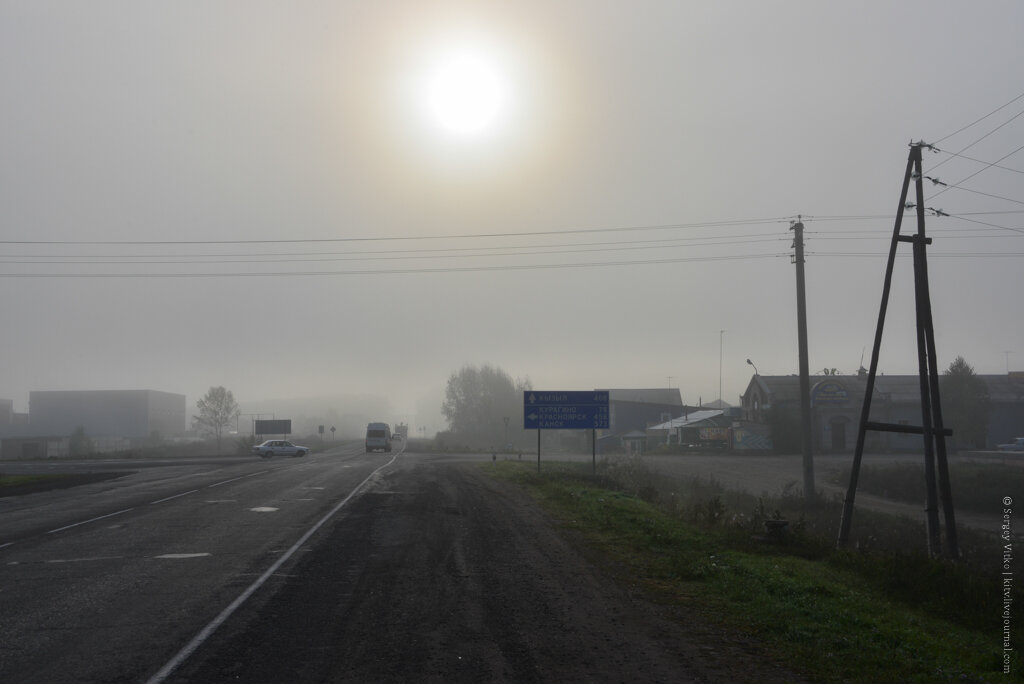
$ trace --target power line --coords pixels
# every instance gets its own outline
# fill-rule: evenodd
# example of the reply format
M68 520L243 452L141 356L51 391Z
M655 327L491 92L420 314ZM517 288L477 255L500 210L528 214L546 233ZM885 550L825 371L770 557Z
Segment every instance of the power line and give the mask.
M499 265L434 268L408 268L400 269L345 271L280 271L181 273L0 273L0 278L101 278L105 279L136 278L144 279L163 278L179 279L184 278L289 277L379 275L459 273L471 272L540 270L668 264L746 260L789 257L789 253L769 253L765 254L717 256L711 257L687 257L660 259L598 262L584 262L549 264Z
M361 261L375 261L457 259L488 257L502 257L573 254L601 252L614 252L673 248L670 246L636 245L598 248L554 250L498 252L490 254L430 254L410 255L406 254L382 256L311 256L307 258L282 258L272 255L254 255L262 258L247 258L219 260L213 258L201 260L180 260L160 259L144 260L134 259L130 261L122 260L39 260L25 261L0 259L0 264L29 264L66 265L70 264L111 265L152 265L156 264L171 265L200 265L259 263L303 263ZM684 246L689 247L733 245L738 243L714 242ZM785 238L773 238L769 239L747 241L744 245L756 242L786 242Z
M129 240L120 241L86 240L0 240L0 244L37 245L173 245L298 244L434 240L453 239L471 239L505 237L524 237L594 233L628 232L738 226L778 223L788 223L789 219L785 217L656 225L538 231L466 234L324 238L243 240L159 240L151 241Z
M1024 257L1024 252L946 252L939 252L932 250L928 252L928 258L979 258L1002 257L1017 258ZM859 257L882 258L887 254L883 252L821 252L813 251L806 254L822 257ZM897 258L912 258L912 254L908 252L897 254Z
M1005 155L992 164L989 164L970 175L953 184L949 185L942 190L926 198L927 202L949 190L950 188L955 187L959 189L965 189L960 187L961 184L998 164L998 163L1024 149L1024 144L1013 151ZM1017 200L1008 200L1010 201L1017 202ZM1024 114L1024 110L1020 113Z
M558 254L588 251L614 251L578 249L583 247L624 246L619 249L649 249L681 247L726 246L761 242L786 241L786 236L768 237L764 233L729 237L703 242L708 237L668 238L645 240L613 241L513 246L433 248L386 250L363 250L339 252L269 252L214 254L103 254L99 255L51 254L10 255L12 259L41 260L67 259L76 261L54 261L49 263L116 263L242 263L249 261L260 263L270 258L307 257L324 257L316 260L331 260L326 257L359 257L385 255L390 259L419 258L439 258L454 257L516 256L536 254ZM48 263L44 261L7 261L2 263ZM535 250L528 251L500 253L508 250ZM180 259L189 261L169 261L174 259ZM117 260L107 262L102 259Z
M958 156L963 152L984 140L1024 114L1024 110L1022 110L1008 120L991 131L956 152L954 156ZM953 157L948 157L937 164L929 170L929 173L940 167L951 159ZM935 149L933 144L928 146L932 149Z
M939 150L936 148L940 152L955 157L982 164L985 164L990 167L1019 174L1024 174L1024 170L1017 169L996 164L989 163L979 159L972 157L943 150Z
M1024 98L1024 93L1020 94L1008 102L967 125L935 141L936 145L968 129L1002 110L1021 99Z

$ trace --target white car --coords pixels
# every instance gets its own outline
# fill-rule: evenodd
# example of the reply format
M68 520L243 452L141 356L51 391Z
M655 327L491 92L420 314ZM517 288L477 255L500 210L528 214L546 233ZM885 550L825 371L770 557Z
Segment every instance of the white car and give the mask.
M997 450L1002 451L1024 451L1024 437L1018 437L1011 443L997 445Z
M299 457L307 455L311 451L307 447L296 445L284 440L267 440L261 444L257 445L252 448L253 453L264 458L270 458L274 456L280 456Z

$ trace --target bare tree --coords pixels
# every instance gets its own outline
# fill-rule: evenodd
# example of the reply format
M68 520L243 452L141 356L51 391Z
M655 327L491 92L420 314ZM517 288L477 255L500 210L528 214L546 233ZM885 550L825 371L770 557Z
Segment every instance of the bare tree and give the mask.
M197 430L214 436L217 443L217 453L221 453L221 441L224 428L229 426L239 416L239 407L231 392L220 385L219 387L211 387L204 397L197 402L199 416L193 416L193 427Z
M533 389L529 379L514 380L502 369L485 364L481 367L468 365L451 375L448 381L442 411L448 421L453 434L468 444L486 447L497 447L521 433L523 422L523 391Z

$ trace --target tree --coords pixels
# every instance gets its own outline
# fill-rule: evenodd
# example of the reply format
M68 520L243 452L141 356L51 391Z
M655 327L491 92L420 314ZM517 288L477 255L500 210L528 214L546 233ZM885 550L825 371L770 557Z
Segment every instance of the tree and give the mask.
M448 421L453 437L469 445L493 448L514 441L521 441L523 430L523 392L532 389L532 385L528 379L514 381L504 370L486 364L480 367L468 365L451 375L448 381L442 411Z
M199 416L193 416L193 425L195 429L214 436L216 440L218 455L221 450L221 440L224 428L236 420L239 414L239 408L231 392L220 385L219 387L211 387L204 397L197 402Z
M973 368L962 356L958 356L950 365L940 380L940 393L945 427L952 428L954 445L963 448L982 448L986 445L991 409L991 404L986 383L976 375Z

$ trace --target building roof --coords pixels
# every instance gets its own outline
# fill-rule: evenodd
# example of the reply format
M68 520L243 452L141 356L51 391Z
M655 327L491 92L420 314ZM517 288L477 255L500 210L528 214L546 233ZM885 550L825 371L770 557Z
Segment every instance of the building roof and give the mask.
M679 428L692 427L698 427L698 423L703 423L717 417L722 416L724 412L721 410L701 410L671 420L661 424L649 427L648 430L671 430Z
M721 399L716 399L711 401L702 403L700 408L723 409L732 408L732 405L725 401Z
M679 388L656 388L652 389L600 389L594 391L609 391L609 402L625 402L679 406L683 405Z

